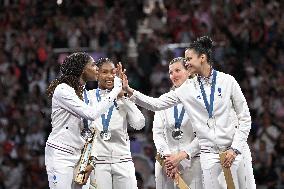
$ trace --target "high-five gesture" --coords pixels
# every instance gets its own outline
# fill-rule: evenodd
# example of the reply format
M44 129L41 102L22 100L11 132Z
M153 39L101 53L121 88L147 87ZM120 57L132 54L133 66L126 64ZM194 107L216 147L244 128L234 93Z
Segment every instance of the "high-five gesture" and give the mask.
M123 80L123 77L125 70L123 72L123 68L121 62L119 62L116 66L115 72L116 76Z
M120 62L117 66L117 72L118 76L122 79L122 89L129 95L127 96L132 96L132 95L134 91L134 89L133 89L129 86L128 79L126 73L126 69L122 69L124 68L122 66Z

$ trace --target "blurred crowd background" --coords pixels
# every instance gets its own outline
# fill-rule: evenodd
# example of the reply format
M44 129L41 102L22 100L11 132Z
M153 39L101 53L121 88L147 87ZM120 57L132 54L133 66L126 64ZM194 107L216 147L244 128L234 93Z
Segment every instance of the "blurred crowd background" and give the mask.
M121 61L126 69L132 87L147 94L157 97L168 91L171 85L168 77L168 63L173 57L182 56L186 45L200 36L209 35L214 41L214 68L232 75L238 80L249 105L252 117L252 128L248 141L252 150L254 172L258 189L284 189L284 183L284 71L284 1L252 0L79 0L38 1L34 0L0 0L0 185L0 189L42 189L49 188L44 163L44 152L45 142L51 129L50 118L51 104L45 93L48 83L59 75L59 65L67 54L76 51L87 51L96 59L100 57L109 57L115 62ZM134 163L137 171L136 175L140 189L154 189L154 158L156 151L153 144L152 131L153 112L142 110L146 118L146 127L140 131L129 130ZM91 83L89 87L95 86Z

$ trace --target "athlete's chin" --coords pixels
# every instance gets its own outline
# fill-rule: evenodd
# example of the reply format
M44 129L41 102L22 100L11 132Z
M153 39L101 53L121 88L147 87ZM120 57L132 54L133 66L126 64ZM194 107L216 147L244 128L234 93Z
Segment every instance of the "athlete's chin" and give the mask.
M106 89L111 90L113 89L113 85L106 85Z
M182 84L182 82L175 82L174 85L176 88L180 87Z
M193 75L197 73L195 69L190 69L189 71L189 75Z

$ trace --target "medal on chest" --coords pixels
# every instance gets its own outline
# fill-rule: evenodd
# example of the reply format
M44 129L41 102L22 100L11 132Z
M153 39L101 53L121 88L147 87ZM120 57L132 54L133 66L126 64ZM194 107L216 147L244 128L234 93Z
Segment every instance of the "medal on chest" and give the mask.
M217 74L216 70L213 70L213 76L211 86L210 101L210 105L209 103L207 99L207 98L204 87L200 79L200 77L197 78L199 83L201 92L206 109L208 113L209 117L207 121L207 126L210 128L212 128L216 126L216 120L214 116L213 115L213 111L214 97L216 82L216 78Z
M111 139L111 133L108 131L101 131L100 134L100 138L101 136L102 140L107 141Z
M83 123L84 127L82 131L81 130L81 135L84 140L86 140L86 141L91 139L93 135L92 132L88 126L88 121L87 119L83 119ZM89 102L86 89L85 88L83 95L84 93L84 102L88 105Z
M175 124L175 128L172 132L172 137L176 140L180 140L183 136L183 132L180 127L181 127L182 122L185 112L185 110L183 106L179 116L178 115L178 110L177 106L174 106L174 112Z
M172 133L172 137L176 140L180 140L183 136L183 131L180 130L182 129L174 129L174 131Z
M101 115L101 118L103 127L103 131L100 132L100 136L102 140L107 141L111 139L111 132L109 130L110 119L111 119L113 111L115 105L112 105L109 109L107 116L104 114ZM97 89L96 92L97 101L99 102L101 101L101 97L99 91L99 89Z
M207 120L207 126L210 128L214 128L212 127L216 126L216 121L214 116L213 116Z

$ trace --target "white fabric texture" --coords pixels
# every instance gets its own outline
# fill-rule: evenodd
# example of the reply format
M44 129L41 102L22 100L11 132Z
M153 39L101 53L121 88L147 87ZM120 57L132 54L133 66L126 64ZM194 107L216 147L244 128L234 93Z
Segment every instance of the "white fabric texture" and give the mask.
M238 178L236 175L238 165L241 161L241 157L245 157L246 170L251 170L252 166L247 153L247 138L251 128L251 119L249 109L245 98L237 81L230 75L217 71L216 86L214 97L213 115L216 123L213 127L207 127L207 122L209 118L203 99L197 77L195 77L186 81L178 88L174 91L171 91L157 98L149 97L135 90L130 99L137 104L153 111L163 110L173 106L179 103L183 104L191 122L193 128L196 132L199 144L201 148L223 149L229 147L236 149L243 154L238 156L237 157L232 167L232 171L234 178ZM218 183L219 177L221 167L218 153L214 153L201 153L201 163L206 189L218 184L210 183L213 182ZM203 84L207 99L210 99L211 87L211 83L204 80L200 80ZM247 171L249 182L254 183L253 174L249 171ZM237 185L240 182L234 179ZM253 189L254 187L252 183L252 187L247 187ZM214 180L206 181L211 178ZM238 179L245 179L240 177ZM212 80L212 77L208 80Z

